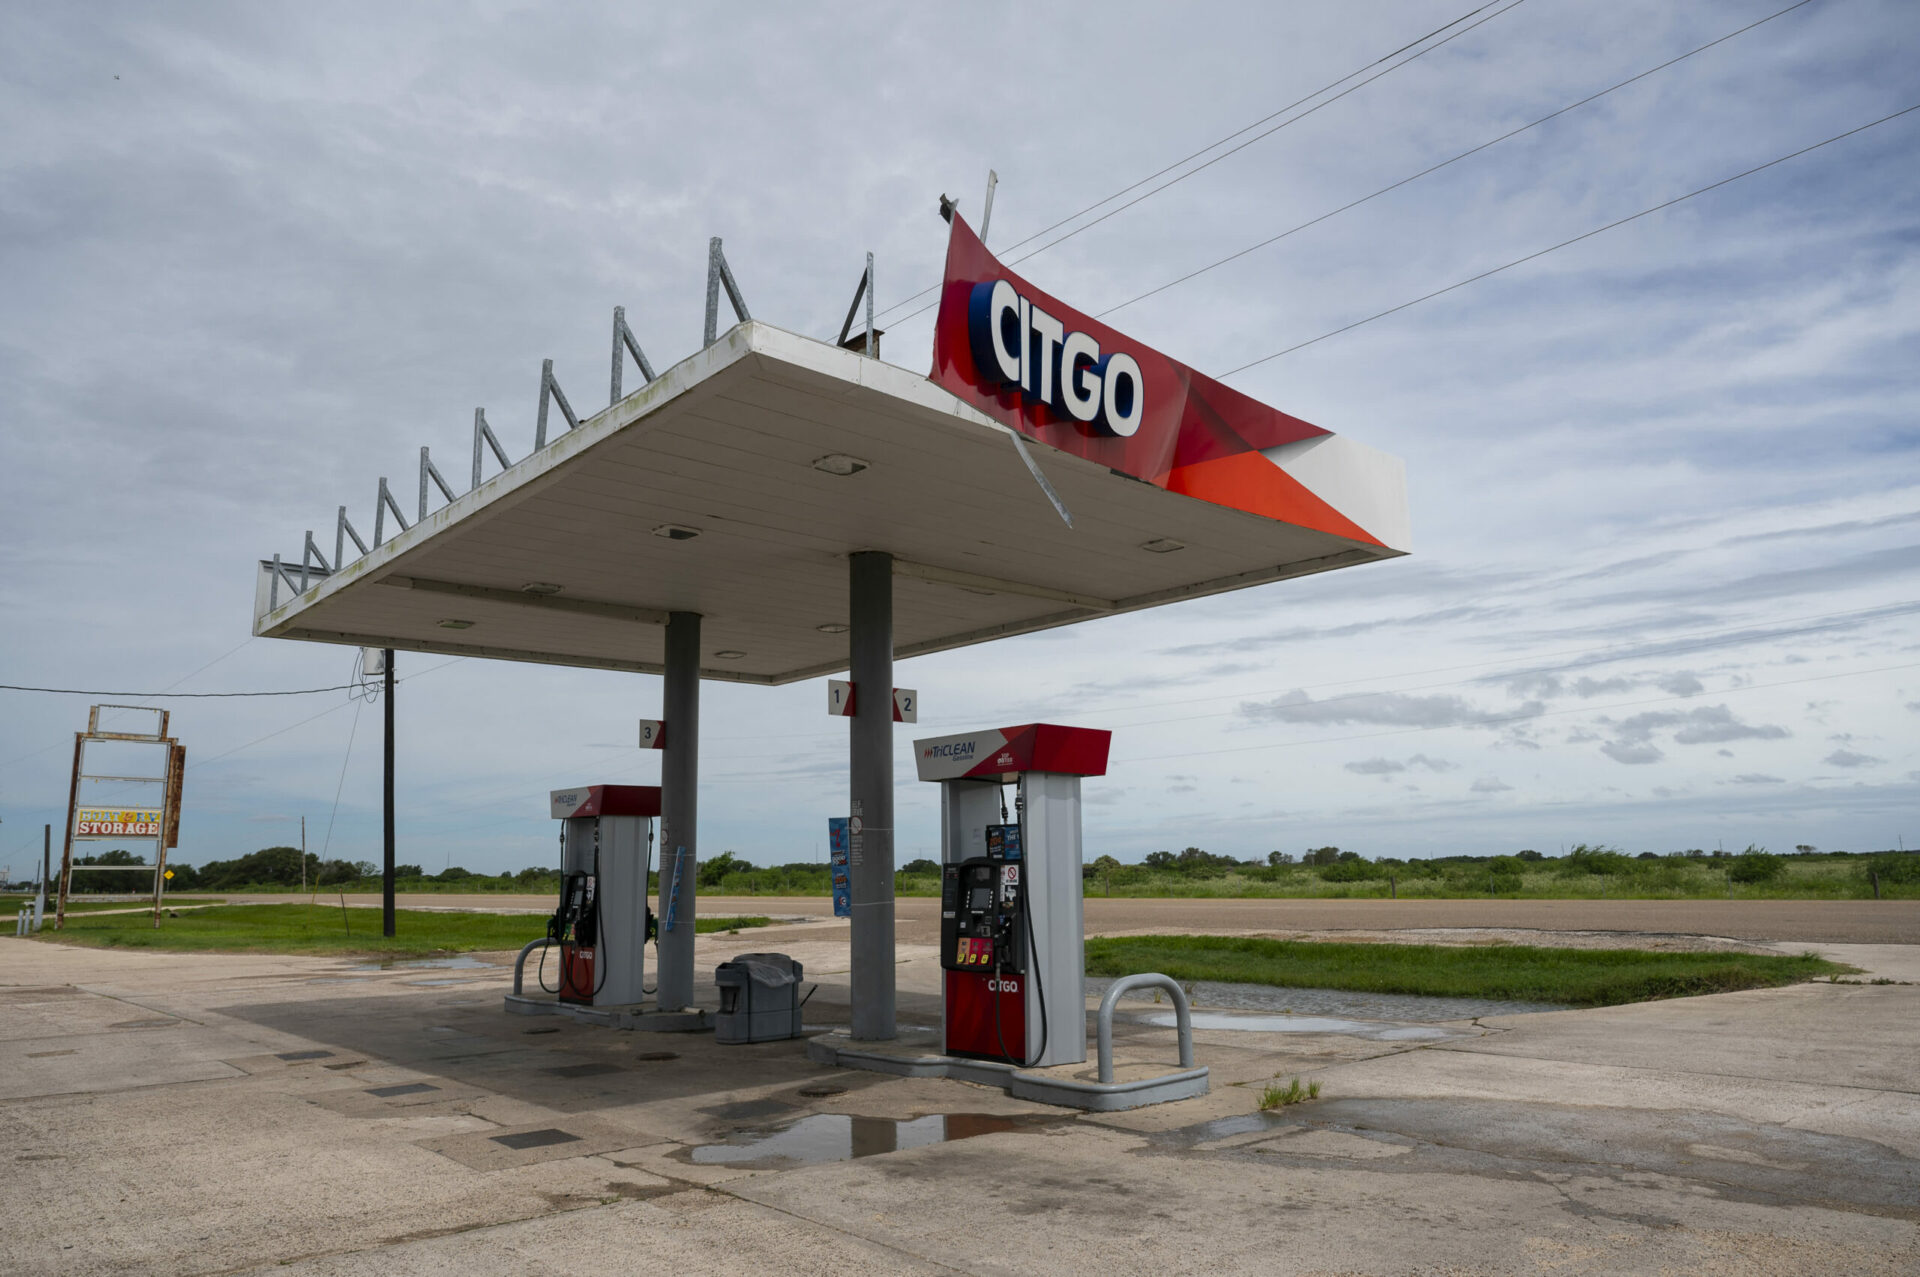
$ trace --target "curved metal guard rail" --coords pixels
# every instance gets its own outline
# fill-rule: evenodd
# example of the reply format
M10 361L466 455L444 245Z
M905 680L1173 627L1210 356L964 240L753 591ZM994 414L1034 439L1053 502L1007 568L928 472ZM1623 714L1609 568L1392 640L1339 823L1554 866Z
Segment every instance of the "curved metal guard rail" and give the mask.
M536 948L552 945L554 941L549 938L542 938L528 942L520 951L514 964L513 996L522 996L524 963L529 953Z
M1098 1076L1101 1084L1113 1083L1112 1038L1112 1014L1120 996L1132 990L1148 987L1166 989L1171 995L1176 1011L1180 1064L1183 1069L1195 1068L1189 1001L1184 989L1169 976L1158 973L1140 973L1120 978L1111 985L1104 996L1098 1012Z

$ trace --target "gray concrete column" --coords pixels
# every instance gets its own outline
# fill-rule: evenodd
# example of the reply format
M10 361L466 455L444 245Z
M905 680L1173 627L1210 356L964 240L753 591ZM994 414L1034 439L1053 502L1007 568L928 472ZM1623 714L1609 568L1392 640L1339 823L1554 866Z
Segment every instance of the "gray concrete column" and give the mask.
M677 1010L693 1003L697 862L697 804L699 723L700 613L671 612L665 634L665 668L662 717L666 727L662 761L662 832L659 851L660 875L656 910L661 926L657 946L656 1006L662 1010ZM679 864L677 904L673 930L666 930L667 910L675 888L676 860Z
M850 678L855 686L855 711L850 726L851 814L856 821L850 847L852 1037L868 1041L895 1038L895 949L892 677L893 673L892 599L892 557L884 552L861 552L850 555Z

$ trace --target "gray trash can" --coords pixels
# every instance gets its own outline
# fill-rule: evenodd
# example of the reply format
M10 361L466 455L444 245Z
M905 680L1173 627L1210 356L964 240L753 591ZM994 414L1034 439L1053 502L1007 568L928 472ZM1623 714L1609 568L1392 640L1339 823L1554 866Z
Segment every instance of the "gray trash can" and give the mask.
M743 954L717 966L715 978L720 994L720 1008L715 1021L716 1041L723 1043L751 1043L800 1037L802 1029L799 990L804 965L781 953Z

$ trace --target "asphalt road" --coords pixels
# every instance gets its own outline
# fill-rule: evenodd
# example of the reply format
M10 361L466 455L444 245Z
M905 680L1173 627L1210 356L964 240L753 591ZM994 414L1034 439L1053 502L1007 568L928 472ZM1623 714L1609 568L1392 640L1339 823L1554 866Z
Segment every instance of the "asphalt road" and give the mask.
M1369 931L1426 928L1493 928L1707 935L1754 941L1920 945L1920 901L1640 900L1483 900L1114 899L1094 897L1084 903L1089 934L1153 931ZM423 893L398 897L402 908L549 911L554 902L545 895ZM818 897L703 897L698 901L702 914L772 914L830 917L830 902ZM897 937L903 943L938 943L937 900L913 896L896 901ZM290 895L228 896L233 901L304 900L304 896ZM348 896L351 904L378 904L377 896Z

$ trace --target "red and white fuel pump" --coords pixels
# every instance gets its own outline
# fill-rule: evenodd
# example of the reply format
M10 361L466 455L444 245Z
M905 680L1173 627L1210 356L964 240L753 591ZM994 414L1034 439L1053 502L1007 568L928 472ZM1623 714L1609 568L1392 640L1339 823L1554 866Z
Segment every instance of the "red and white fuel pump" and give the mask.
M656 786L594 785L550 792L551 816L562 821L561 848L562 891L559 907L549 923L548 936L559 950L559 1001L603 1007L635 1005L644 999L645 945L655 927L647 897L656 819L661 811L661 790Z
M1086 1060L1080 778L1105 774L1111 732L1043 724L1027 725L915 742L919 778L942 784L942 884L943 1053L1034 1068Z

